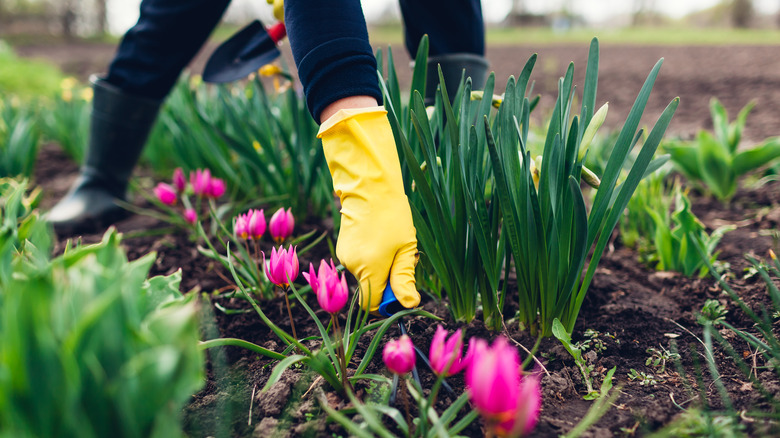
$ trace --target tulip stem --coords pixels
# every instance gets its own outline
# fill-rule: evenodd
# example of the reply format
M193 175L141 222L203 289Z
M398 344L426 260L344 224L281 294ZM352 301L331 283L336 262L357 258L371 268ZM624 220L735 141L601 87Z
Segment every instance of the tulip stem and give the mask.
M352 389L349 381L347 378L347 368L345 351L339 322L335 313L331 313L331 317L334 329L334 334L338 347L337 351L338 359L341 370L341 380L345 390Z
M429 398L428 405L430 407L434 407L437 399L438 393L444 381L444 375L438 375L433 387L432 387Z
M402 381L399 385L399 390L401 399L405 409L405 417L407 425L409 429L409 437L414 435L413 427L414 429L414 424L412 421L410 412L409 401L407 390L407 382L406 375L400 376Z
M291 309L288 296L288 287L284 287L286 288L283 288L283 293L284 295L290 321L291 328L293 336L297 342L298 338L299 339L297 335L291 311Z

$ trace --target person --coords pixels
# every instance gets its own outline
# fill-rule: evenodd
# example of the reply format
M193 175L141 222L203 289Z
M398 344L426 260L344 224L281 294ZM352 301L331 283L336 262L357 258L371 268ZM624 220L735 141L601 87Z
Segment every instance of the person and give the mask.
M377 80L377 65L369 40L360 0L285 0L283 9L289 42L310 113L321 125L319 133L335 191L341 200L342 218L336 253L341 262L361 283L361 305L375 312L388 281L401 306L412 309L421 301L415 286L414 271L417 259L416 234L402 180L399 160ZM124 36L105 76L91 78L94 94L88 150L77 180L63 199L46 215L58 233L67 234L86 229L104 227L125 213L114 201L125 197L128 180L139 157L162 102L178 78L216 26L231 0L142 0L139 21ZM423 34L429 35L429 79L438 78L437 65L441 66L446 81L459 81L464 68L478 89L484 82L488 68L484 55L484 29L480 0L400 0L407 49L413 57ZM436 86L428 86L430 98Z

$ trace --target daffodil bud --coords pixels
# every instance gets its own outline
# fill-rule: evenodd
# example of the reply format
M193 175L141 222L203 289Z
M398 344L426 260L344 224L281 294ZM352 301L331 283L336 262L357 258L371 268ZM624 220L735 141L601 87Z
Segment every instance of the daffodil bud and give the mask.
M605 103L593 116L584 133L580 145L578 157L578 160L582 160L596 133L605 120L608 110L608 103Z
M503 100L504 95L497 95L493 94L491 102L492 106L496 108L499 108ZM471 92L470 99L473 101L482 100L484 96L484 91L478 90Z
M581 172L581 178L590 186L596 189L600 188L600 180L594 172L587 168L588 167L583 166Z
M542 156L540 155L530 162L530 168L533 181L536 189L538 190L540 178L540 171L542 164Z

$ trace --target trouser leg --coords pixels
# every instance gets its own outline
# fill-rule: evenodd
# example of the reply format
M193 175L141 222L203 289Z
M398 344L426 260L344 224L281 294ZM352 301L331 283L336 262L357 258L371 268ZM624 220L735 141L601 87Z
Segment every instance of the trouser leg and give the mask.
M427 33L429 40L429 53L426 89L426 103L432 105L439 82L438 67L441 67L448 93L452 97L456 93L464 68L466 77L472 77L472 88L479 89L484 87L489 65L484 57L485 47L485 31L480 0L400 0L404 22L406 46L411 57L415 58L421 37Z
M85 159L78 178L66 196L47 214L47 218L58 232L66 234L97 230L121 218L126 212L114 202L124 198L129 178L145 144L161 103L176 81L182 70L193 58L218 22L230 0L143 0L139 22L125 34L105 79L93 77L94 94L89 141Z
M161 100L166 96L177 80L181 72L198 52L218 23L231 0L145 0L141 3L139 21L125 35L109 68L106 81L131 95Z
M333 0L327 1L285 0L285 20L289 41L298 71L298 75L304 89L308 107L316 121L320 121L321 112L328 104L345 97L365 95L375 97L380 104L382 100L376 72L377 65L369 40L365 21L359 0Z

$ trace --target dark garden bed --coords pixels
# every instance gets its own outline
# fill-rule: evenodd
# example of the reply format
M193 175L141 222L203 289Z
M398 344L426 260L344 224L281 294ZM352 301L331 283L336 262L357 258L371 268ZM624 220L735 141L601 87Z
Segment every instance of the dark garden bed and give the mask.
M623 433L641 435L669 423L676 416L698 403L696 392L701 383L711 409L724 408L709 375L701 371L704 361L700 327L695 316L707 299L718 299L729 308L727 320L737 327L748 329L753 325L724 295L711 278L690 279L678 274L655 271L638 263L637 254L614 241L600 264L574 331L575 341L587 340L583 334L588 328L597 332L586 355L599 379L611 368L616 366L615 385L620 387L620 395L608 412L589 432L593 436L610 436ZM303 369L289 370L267 393L259 394L273 367L272 361L236 347L227 347L219 354L212 350L208 367L208 379L202 391L194 395L184 414L185 429L192 436L271 436L271 430L283 436L320 436L345 434L337 425L328 423L312 394L316 387L328 388ZM758 278L742 279L743 272L749 265L743 255L748 252L763 258L777 243L766 230L776 230L780 219L780 182L753 189L741 189L729 207L708 199L694 196L694 211L710 229L730 222L739 227L723 238L719 260L730 264L733 275L729 281L747 303L754 307L767 303L766 286ZM183 272L182 290L209 293L227 286L224 269L200 255L185 234L154 234L167 226L148 217L134 216L118 223L130 259L157 250L157 260L150 274L169 274L180 268ZM533 436L558 436L576 425L593 402L583 400L584 388L578 369L558 341L549 338L542 343L538 355L548 372L542 381L544 399L540 422ZM238 337L278 352L280 344L245 301L237 298L212 298L224 308L247 311L231 315L204 305L204 336ZM77 166L68 162L54 146L42 150L35 180L45 191L44 207L64 192ZM715 356L721 376L737 410L755 408L759 395L723 351L716 349ZM670 349L673 342L681 355L682 374L669 362L664 373L646 364L649 348ZM510 291L505 310L507 336L529 349L535 341L511 318L518 304ZM409 333L416 345L428 346L435 330L435 322L419 317L407 321ZM444 305L424 296L423 308L442 318L446 329L458 328ZM282 300L261 303L271 319L284 328L288 323ZM292 309L302 336L316 334L307 314L299 306ZM476 321L465 327L466 336L495 337ZM329 253L325 244L302 259L302 266ZM747 422L750 435L761 436L767 433L767 424ZM631 368L653 376L654 383L628 379ZM387 372L377 355L367 372ZM449 379L457 394L464 390L462 376ZM332 392L328 398L336 409L346 407L341 398ZM102 233L79 236L83 242L99 241ZM475 424L463 432L469 436L479 436L479 425ZM767 382L769 390L780 391L780 382ZM432 374L423 372L423 383L432 384ZM452 399L443 394L438 403L444 407ZM359 395L376 389L358 386ZM743 344L745 358L754 353ZM59 248L69 236L60 236ZM365 345L358 346L358 358Z

